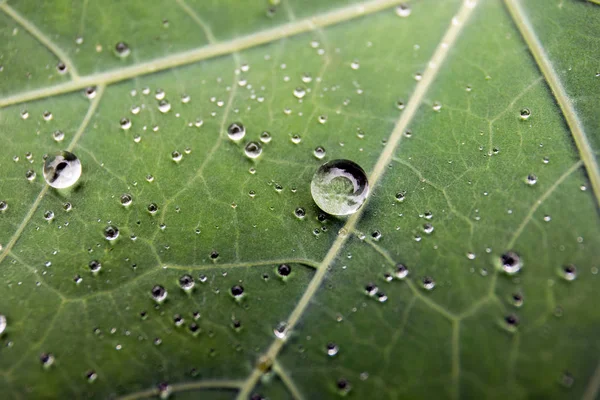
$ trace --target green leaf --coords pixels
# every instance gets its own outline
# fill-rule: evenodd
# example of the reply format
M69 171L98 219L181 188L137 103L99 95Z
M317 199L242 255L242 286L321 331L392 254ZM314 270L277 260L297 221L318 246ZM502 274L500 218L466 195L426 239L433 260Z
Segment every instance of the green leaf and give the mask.
M169 2L60 0L51 2L0 1L0 136L2 143L0 186L0 312L7 324L0 336L0 386L4 398L142 398L175 393L176 398L339 398L596 398L600 389L598 282L600 173L596 157L600 148L598 101L600 94L600 7L594 0L421 0L403 4L395 0L371 0L354 4L339 0L224 1L178 0ZM327 216L316 207L309 190L313 174L325 160L352 159L368 173L371 193L366 205L346 219ZM45 183L42 171L44 155L68 149L80 158L84 170L75 188L55 190ZM247 134L238 144L228 138L227 127L235 121L244 124ZM521 260L522 270L510 276L502 268L502 257ZM262 154L254 160L245 156L244 147L250 140L262 144ZM157 284L167 290L166 300L159 305L151 294ZM196 282L191 292L182 290L179 280L188 273ZM108 225L119 228L118 240L107 241L104 230ZM313 154L319 145L327 152L322 161ZM102 264L96 275L89 270L92 260ZM124 193L134 200L126 207L120 203ZM244 289L241 298L231 295L237 285Z

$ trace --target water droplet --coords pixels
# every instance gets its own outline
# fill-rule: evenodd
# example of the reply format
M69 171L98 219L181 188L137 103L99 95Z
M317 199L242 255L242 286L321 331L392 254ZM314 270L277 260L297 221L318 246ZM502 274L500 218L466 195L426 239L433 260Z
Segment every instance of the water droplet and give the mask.
M166 113L170 111L171 109L171 104L166 100L160 100L158 104L158 108L161 113Z
M301 99L305 96L306 92L305 88L301 87L297 87L293 92L293 94L296 98Z
M74 276L73 280L77 285L81 283L83 279L82 278L82 277L78 274Z
M236 285L231 288L231 293L234 298L239 299L243 296L244 292L244 288L240 285Z
M24 120L28 119L29 115L29 112L26 110L22 110L20 114L21 118Z
M100 271L102 266L100 262L96 260L91 260L88 265L91 272L95 274L96 274Z
M262 152L262 146L257 142L249 142L245 147L244 151L246 156L249 158L254 159L260 156Z
M7 319L4 315L0 314L0 334L1 336L6 329L7 327Z
M280 322L277 326L273 331L276 337L280 339L285 339L287 335L287 324L284 322Z
M321 124L325 124L327 121L328 117L325 115L320 115L318 118L318 122Z
M369 193L369 187L366 174L362 168L357 164L348 160L334 160L321 165L313 177L311 183L311 191L313 199L319 208L328 213L334 215L347 215L355 213L364 203Z
M86 379L87 379L89 383L94 383L92 382L96 381L98 376L96 372L92 370L91 370L87 372L86 373Z
M8 203L5 201L0 201L0 212L2 212L6 211L8 207Z
M261 133L260 138L261 142L265 143L269 143L271 140L272 139L270 133L266 131L265 131Z
M163 286L159 285L155 285L151 290L151 294L153 298L156 302L161 303L167 298L167 294L168 294L166 290Z
M314 149L314 156L318 159L322 159L324 158L326 154L326 150L323 147L319 146Z
M180 152L176 150L172 152L171 155L173 161L177 162L181 161L182 157L182 153L180 153Z
M414 79L417 81L421 81L422 77L422 74L418 72L416 74L415 72Z
M433 110L438 112L440 111L442 107L441 103L436 101L436 102L433 103L432 108Z
M46 368L50 368L53 364L55 360L55 357L50 353L42 353L40 356L40 361L43 367Z
M44 165L43 172L45 180L51 187L62 189L63 188L67 188L74 185L80 178L82 169L80 161L74 154L67 151L62 151L46 158Z
M156 214L158 210L158 206L154 203L150 203L147 207L148 212L152 215Z
M336 385L337 388L341 396L342 395L347 395L351 390L351 386L349 382L345 379L341 378L337 380Z
M514 307L520 307L523 305L524 301L523 295L519 293L513 293L511 297L511 301Z
M526 178L525 182L529 185L535 185L537 182L537 176L533 174L529 174Z
M292 143L297 144L301 143L301 138L298 134L294 134L291 138Z
M395 10L396 14L400 17L407 17L411 14L411 10L410 6L404 3L401 3L401 4L397 6Z
M522 108L520 112L520 117L522 120L526 120L530 118L531 114L531 113L530 109L526 108Z
M194 280L192 276L188 274L184 274L186 275L182 275L179 279L179 284L182 289L187 292L191 291L193 288L195 284Z
M571 264L569 265L563 266L560 271L560 274L563 278L564 279L568 281L572 281L576 279L577 277L577 269L575 265Z
M28 170L25 175L27 179L27 180L31 181L35 180L36 176L36 173L32 170Z
M277 268L277 273L279 276L284 278L289 276L291 273L291 267L287 264L280 264Z
M53 211L52 211L49 210L44 213L44 219L46 219L48 221L52 221L54 219L54 215L55 216Z
M118 42L115 46L115 51L118 57L124 58L128 56L131 52L131 51L128 45L124 42Z
M434 227L430 224L428 223L423 225L423 230L426 234L430 234L434 231Z
M68 70L67 66L62 62L58 62L56 66L57 72L62 75L66 73Z
M404 279L408 276L409 272L408 268L404 265L400 263L396 265L396 270L395 275L397 279Z
M373 296L378 292L379 288L373 283L371 282L366 285L365 286L365 293L370 296Z
M64 140L65 135L63 131L58 130L53 133L53 138L56 142L60 142Z
M350 67L354 70L358 70L360 68L360 64L358 60L355 60L351 62Z
M246 134L246 130L244 126L240 123L232 123L228 128L227 133L229 138L234 141L238 141L242 139L245 135Z
M519 318L514 314L508 314L504 319L505 328L511 332L517 331L516 330L519 324Z
M125 206L126 207L132 204L132 200L133 200L131 195L126 193L126 194L121 195L120 200L121 205Z
M191 96L187 94L182 94L181 97L181 102L185 104L189 103L191 100Z
M329 356L335 356L339 351L339 346L336 344L332 342L331 342L326 345L326 351Z
M159 398L165 400L163 399L167 399L170 395L172 391L171 387L170 386L167 382L161 382L157 387L159 394Z
M42 115L44 120L47 121L49 121L53 119L53 115L52 112L48 111L44 111Z
M89 86L91 87L87 87L84 92L86 97L89 99L91 99L95 98L97 94L97 90L96 86Z
M304 73L302 76L302 82L306 83L310 83L312 81L312 77L310 73Z
M299 207L295 209L294 214L297 218L302 219L305 217L306 213L304 208L300 207Z
M126 130L130 129L132 125L131 120L127 118L123 117L125 118L121 118L120 123L120 125L121 129Z
M372 240L379 241L381 239L382 235L380 231L376 230L371 233Z
M500 256L500 263L502 270L506 273L510 275L516 274L522 268L523 264L521 259L519 255L513 251L509 251Z
M119 230L116 226L110 225L104 229L104 235L106 239L106 240L113 241L117 239L119 235Z
M429 291L434 289L436 285L435 281L430 277L424 277L422 281L423 287L424 289Z
M405 199L405 193L403 192L398 192L397 194L396 192L395 199L399 202L403 202Z

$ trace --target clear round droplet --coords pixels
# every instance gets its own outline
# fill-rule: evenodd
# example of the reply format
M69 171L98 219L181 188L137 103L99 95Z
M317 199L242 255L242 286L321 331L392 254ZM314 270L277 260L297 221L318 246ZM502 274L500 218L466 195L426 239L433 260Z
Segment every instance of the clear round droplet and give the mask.
M124 42L118 42L115 46L115 51L118 57L124 58L128 56L131 52L131 51L128 45Z
M161 113L166 113L170 111L171 109L171 104L166 100L160 100L158 104L158 108Z
M181 161L182 157L182 153L176 150L172 152L171 155L173 161L177 162Z
M525 181L528 185L532 186L536 184L537 182L537 176L533 174L530 174L526 177Z
M89 268L92 273L96 274L100 271L102 266L100 262L96 260L93 260L89 262L88 266Z
M526 108L522 108L520 112L520 117L522 120L526 120L530 118L531 114L531 113L530 109Z
M395 10L396 14L400 17L407 17L411 14L411 10L410 6L404 3L401 3L401 4L397 6Z
M501 255L500 260L500 264L503 271L508 274L511 275L515 274L521 270L523 263L519 255L513 251L509 251Z
M315 148L313 153L314 155L317 159L323 159L326 155L326 151L323 147L319 146Z
M87 87L84 92L86 97L89 99L91 99L95 98L97 94L97 90L96 86L89 86L91 87Z
M272 138L269 132L265 131L261 133L260 138L261 142L265 143L269 143L270 142Z
M45 181L52 187L60 189L72 186L78 181L81 175L82 169L80 161L74 154L67 151L63 151L47 157L44 164L43 173Z
M342 216L355 213L364 203L369 193L369 186L366 174L362 168L357 164L349 160L338 159L330 161L320 166L314 175L311 182L311 192L313 199L319 208L329 214Z
M119 235L119 230L116 226L110 225L104 229L104 235L106 239L106 240L113 241L117 239Z
M161 303L167 298L167 292L165 288L160 285L156 285L152 288L151 293L152 297L156 302Z
M297 87L293 92L294 97L301 99L306 95L306 89L302 87Z
M191 291L193 288L195 284L194 280L192 276L188 274L184 274L186 275L182 275L179 279L179 284L181 288L185 291Z
M326 349L327 355L331 356L335 356L339 351L339 346L336 344L332 342L331 342L326 345Z
M57 142L61 142L64 140L65 136L64 132L58 130L53 133L53 139Z
M227 133L229 138L234 141L238 141L244 138L246 131L245 126L240 123L232 123L228 128Z
M132 204L132 200L133 200L131 195L126 193L126 194L121 195L120 200L121 205L125 206L126 207Z
M249 142L245 147L244 151L246 156L249 158L254 159L260 156L262 152L262 146L257 142Z
M577 269L575 265L571 264L570 265L566 265L562 267L560 271L563 278L564 279L568 281L572 281L576 279L577 277Z

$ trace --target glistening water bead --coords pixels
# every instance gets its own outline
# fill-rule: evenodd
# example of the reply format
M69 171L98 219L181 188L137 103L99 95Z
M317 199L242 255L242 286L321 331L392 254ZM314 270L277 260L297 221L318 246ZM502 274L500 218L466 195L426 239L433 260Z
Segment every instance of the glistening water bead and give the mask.
M57 189L67 188L74 185L77 182L81 175L82 169L80 161L74 154L67 151L62 151L50 156L45 161L43 171L44 178L49 185Z
M322 165L313 176L311 184L311 192L313 199L318 207L329 214L341 216L355 213L364 203L369 193L369 185L365 171L357 164L349 160L338 159L330 161Z

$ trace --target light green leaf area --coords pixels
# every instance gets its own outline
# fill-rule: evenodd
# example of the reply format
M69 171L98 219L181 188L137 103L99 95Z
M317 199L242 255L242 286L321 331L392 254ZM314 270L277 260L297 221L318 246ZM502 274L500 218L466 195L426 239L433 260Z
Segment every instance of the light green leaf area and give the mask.
M0 333L0 390L3 398L142 398L160 396L215 399L442 398L597 398L600 386L599 284L600 240L598 151L600 147L600 6L591 0L416 0L402 6L397 0L339 1L118 1L8 1L0 1L0 141L0 313L7 321ZM368 172L371 194L362 209L345 219L327 215L318 210L310 194L311 177L324 161L350 159ZM46 185L42 171L44 155L69 149L80 158L84 172L74 188L57 190ZM523 268L512 276L504 272L501 257L517 253ZM235 121L244 125L247 133L239 143L229 139L226 128ZM251 140L262 145L262 155L250 160L243 149ZM151 294L157 284L167 289L167 299L159 305ZM190 292L180 288L180 278L188 273L196 283ZM119 237L111 242L104 237L106 226L118 227ZM99 273L90 272L90 261L102 264ZM124 193L133 197L130 206L120 204ZM318 146L326 150L323 160L314 155ZM409 270L406 277L399 273L399 263Z

